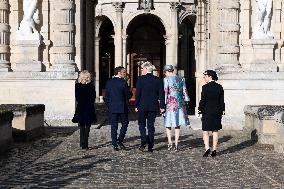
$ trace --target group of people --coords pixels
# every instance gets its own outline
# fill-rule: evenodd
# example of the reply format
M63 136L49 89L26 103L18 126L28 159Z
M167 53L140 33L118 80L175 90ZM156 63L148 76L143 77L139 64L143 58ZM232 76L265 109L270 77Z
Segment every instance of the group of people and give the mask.
M153 152L154 145L155 123L155 119L160 112L164 118L164 125L168 141L168 151L179 151L179 143L180 129L183 125L185 127L190 125L187 112L187 106L190 101L185 83L185 79L175 74L175 71L172 65L165 65L163 69L164 76L163 80L153 75L153 66L150 62L146 62L141 65L142 76L137 78L135 100L135 111L138 115L138 123L140 134L141 143L139 149L141 151L146 151L146 146L148 152ZM198 109L200 114L202 114L202 122L203 138L205 149L204 157L211 155L212 157L216 156L216 150L218 142L218 132L222 127L221 120L225 110L224 93L222 86L216 82L218 79L216 72L212 70L208 70L204 72L204 78L206 83L202 88L201 98ZM108 108L111 122L111 138L114 151L125 150L124 140L129 122L128 117L128 102L132 95L126 79L126 69L120 66L115 68L115 73L114 77L108 80L105 87L105 102ZM94 85L91 82L91 77L89 72L85 70L79 74L78 82L75 87L75 95L77 103L75 114L72 121L79 124L80 130L80 147L83 149L88 149L88 140L91 123L96 122L96 117L94 109L94 103L96 94ZM211 153L209 145L209 132L213 131L213 148ZM119 120L121 123L121 130L117 138L118 124ZM174 144L172 141L172 128L175 132L175 137Z

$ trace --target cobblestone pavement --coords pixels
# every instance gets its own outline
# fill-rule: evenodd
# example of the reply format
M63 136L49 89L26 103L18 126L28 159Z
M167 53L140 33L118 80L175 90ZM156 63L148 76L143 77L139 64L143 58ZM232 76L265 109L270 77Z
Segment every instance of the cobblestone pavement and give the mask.
M284 188L284 156L277 153L269 146L261 146L250 141L239 131L220 131L220 139L219 152L216 158L202 158L203 151L202 132L188 128L182 128L180 152L167 152L167 144L161 118L157 118L155 139L156 143L153 153L139 152L139 133L137 123L134 115L131 119L125 143L127 150L114 152L110 143L110 125L104 126L99 129L92 127L90 137L90 145L92 149L88 151L82 150L78 147L79 139L79 131L75 127L61 128L47 128L47 136L28 143L15 143L11 149L4 155L0 156L0 188L265 188Z

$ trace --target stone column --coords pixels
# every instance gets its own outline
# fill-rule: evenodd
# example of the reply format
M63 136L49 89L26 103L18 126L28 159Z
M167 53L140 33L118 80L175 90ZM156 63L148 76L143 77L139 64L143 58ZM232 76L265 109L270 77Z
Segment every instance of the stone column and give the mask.
M240 52L239 47L238 38L240 30L238 18L239 18L239 9L240 7L239 0L219 0L219 27L220 37L218 53L219 59L218 57L219 62L217 62L217 70L226 72L235 71L239 70L241 68L238 60L239 52Z
M283 39L281 39L281 32L282 30L281 25L281 21L282 3L281 1L283 0L274 0L273 10L274 14L274 19L275 25L273 33L274 38L277 42L277 44L283 44ZM281 47L275 49L275 62L279 64L281 61Z
M207 2L201 1L198 4L197 17L195 25L195 37L193 38L194 40L195 52L195 57L197 62L196 67L197 77L200 78L198 77L202 78L202 74L205 70L207 66L206 61L206 32L205 22L206 24L205 16L206 12L205 7L205 3ZM197 94L199 94L198 91ZM199 101L198 99L197 102Z
M127 69L127 35L123 35L122 37L123 41L123 62L122 66L126 69Z
M244 63L248 62L248 58L249 58L252 52L250 51L252 51L250 47L251 46L246 45L246 41L250 38L251 28L250 24L251 14L251 4L250 0L241 0L241 11L240 18L241 28L239 42L241 44L240 49L240 54L239 61L241 65L246 64Z
M122 52L123 54L122 30L122 17L123 7L124 3L118 2L114 2L113 5L115 7L116 15L115 35L114 39L115 51L115 67L120 66L122 66L123 62L122 58L123 56Z
M99 47L100 43L100 39L101 38L97 37L95 39L95 78L96 94L96 102L99 102L100 90L99 92L100 87L99 83L100 75L99 76L100 72L100 64L99 66L100 62L99 63L100 59L100 52Z
M0 37L1 35L0 42L0 71L4 71L6 72L10 70L9 53L9 44L10 42L9 38L10 32L9 19L8 14L9 16L9 4L8 0L3 0L1 1L0 2Z
M169 35L164 35L166 50L166 64L172 64L171 59L171 48L172 48L170 43L171 43L170 37L167 36Z
M281 43L279 43L279 46L281 46L281 50L280 48L281 54L280 52L281 56L280 58L281 60L280 64L278 64L279 70L280 71L284 71L284 41ZM283 19L279 27L281 28L281 38L283 41L284 37L284 24ZM284 3L282 1L281 8L281 18L284 18L284 10L283 12L284 7ZM278 6L280 5L278 4L277 4Z
M171 26L170 30L167 34L166 39L167 37L166 59L166 63L169 64L173 65L176 69L177 68L178 54L178 10L180 6L180 3L178 2L170 2L170 10L171 10L170 14L171 22Z
M15 34L18 29L19 25L19 4L18 0L9 0L10 6L10 13L9 17L10 25L10 29L11 33L10 38L10 44L11 50L10 48L11 54L10 59L11 65L11 69L13 70L15 66L15 63L11 60L14 60L16 58L16 54L13 53L13 50L14 52L16 46L15 41Z
M52 68L51 66L50 71L64 71L62 72L71 71L75 71L76 66L75 61L75 48L74 44L75 40L75 7L74 0L67 0L63 1L59 0L54 0L53 2L54 16L55 20L53 31L54 33L53 46L50 53L53 57Z

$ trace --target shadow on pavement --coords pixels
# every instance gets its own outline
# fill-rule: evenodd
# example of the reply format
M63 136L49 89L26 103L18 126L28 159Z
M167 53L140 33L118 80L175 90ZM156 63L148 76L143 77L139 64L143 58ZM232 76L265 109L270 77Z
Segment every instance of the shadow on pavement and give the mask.
M9 176L5 179L0 182L0 186L5 187L7 186L11 187L20 186L24 188L28 187L29 188L36 188L40 187L49 188L61 188L81 178L86 178L90 176L90 170L97 166L96 165L113 161L110 159L106 159L94 160L95 156L89 155L81 158L71 158L71 159L62 157L57 159L44 162L35 163L24 169L13 174Z
M17 172L17 170L21 170L52 150L62 143L66 138L74 133L79 127L45 127L45 132L42 136L30 141L24 142L14 142L8 151L0 156L0 171L1 169L0 175L11 172Z
M255 140L247 140L235 145L228 148L219 152L218 151L218 155L228 154L230 153L234 153L249 147L252 146L258 142Z
M202 138L198 138L190 139L187 138L194 135L184 135L185 136L180 136L179 149L179 151L186 151L184 150L190 149L202 147L204 146ZM233 137L229 135L221 138L219 138L219 143L223 143L228 141L233 138ZM167 138L166 141L165 145L161 146L155 149L158 151L161 150L167 150ZM212 139L210 136L210 141L212 141ZM189 139L187 140L184 139Z
M140 142L140 135L138 136L126 137L124 141L124 145L126 146L126 151L134 149L137 147L137 149L140 145L140 143L135 145L129 146L128 144L134 141L139 140ZM109 146L113 145L112 144L112 142L110 141L103 144L100 144L91 148L96 149L97 149ZM162 133L155 133L155 138L158 136L164 134ZM160 139L155 139L155 144L156 143L157 143L156 141ZM109 140L111 140L110 138Z

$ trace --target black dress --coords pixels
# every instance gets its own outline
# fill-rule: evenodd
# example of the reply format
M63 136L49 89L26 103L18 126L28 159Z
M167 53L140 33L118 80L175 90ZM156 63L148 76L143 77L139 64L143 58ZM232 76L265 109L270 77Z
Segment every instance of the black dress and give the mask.
M96 122L96 117L94 103L96 96L95 87L94 85L90 83L86 84L76 83L75 88L75 96L77 103L77 105L73 121L74 122L82 124L90 124Z
M202 86L201 101L200 99L198 110L201 112L202 116L202 130L205 131L214 131L222 129L221 118L222 120L222 114L225 110L224 95L224 91L222 86L214 81L212 81Z

